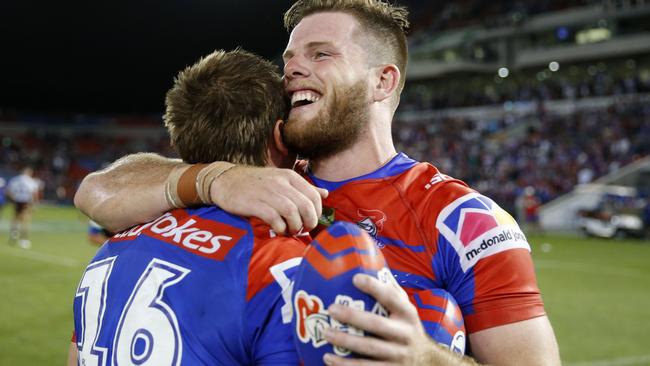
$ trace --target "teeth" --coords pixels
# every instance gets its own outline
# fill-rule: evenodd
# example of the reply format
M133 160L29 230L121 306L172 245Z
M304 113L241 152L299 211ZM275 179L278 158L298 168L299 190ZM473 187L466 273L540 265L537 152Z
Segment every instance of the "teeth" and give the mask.
M319 100L320 96L317 94L311 91L298 91L300 92L296 92L292 95L291 102L292 106L295 106L296 103L302 101L315 102Z

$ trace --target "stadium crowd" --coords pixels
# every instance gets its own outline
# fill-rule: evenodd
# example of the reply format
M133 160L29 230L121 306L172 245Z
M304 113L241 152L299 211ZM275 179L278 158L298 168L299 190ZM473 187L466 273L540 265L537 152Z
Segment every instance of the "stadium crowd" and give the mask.
M542 201L546 202L570 190L578 183L586 183L650 153L650 105L642 102L615 103L611 108L586 110L567 115L559 115L542 110L534 117L515 119L508 117L498 120L475 120L468 118L437 118L406 122L398 118L394 122L394 136L397 147L416 159L431 162L448 174L461 179L493 198L505 208L513 212L515 199L527 185L536 187ZM8 178L17 170L20 162L30 161L35 169L35 176L43 182L43 197L48 200L69 204L77 186L85 175L128 153L143 151L155 151L165 155L172 155L167 137L141 138L129 137L126 127L123 135L105 136L100 131L69 136L31 132L15 136L0 136L0 174Z
M490 77L462 77L407 83L394 124L394 139L398 148L420 161L429 161L448 174L461 179L494 199L503 207L513 213L515 200L526 186L536 187L540 201L546 202L570 190L578 183L586 183L650 153L650 107L645 101L650 90L650 59L646 56L631 60L627 59L613 60L593 66L579 65L568 66L560 73L546 73L542 82L534 74L520 72L498 83ZM23 115L0 110L0 178L7 180L19 171L22 163L27 162L34 168L36 178L42 182L42 195L45 200L69 204L78 185L85 175L128 153L152 151L168 156L174 155L159 117L47 116ZM534 113L523 116L506 113L501 117L444 117L444 112L470 106L482 108L500 108L521 102L535 105ZM558 100L571 102L596 97L611 98L610 107L580 109L569 114L558 114L545 102ZM626 103L617 101L623 95ZM400 118L408 113L412 118ZM471 84L477 80L479 87Z
M154 151L168 155L172 154L167 137L137 138L128 135L128 128L122 135L105 136L99 127L96 132L89 132L68 136L50 132L42 133L36 130L18 134L4 135L0 132L0 177L7 179L16 174L24 164L30 165L34 170L35 177L41 182L41 194L44 200L65 204L71 204L74 193L81 180L89 173L102 168L109 162L113 161L126 154L144 151Z
M396 145L416 159L431 162L445 172L463 180L492 198L510 212L514 212L514 201L528 185L535 187L541 200L545 202L571 190L576 184L589 182L650 153L650 106L643 102L617 103L611 108L586 110L568 115L558 115L541 110L537 116L529 119L475 120L463 118L444 118L437 120L424 120L409 123L398 119L393 123ZM511 126L525 124L524 133L515 133Z

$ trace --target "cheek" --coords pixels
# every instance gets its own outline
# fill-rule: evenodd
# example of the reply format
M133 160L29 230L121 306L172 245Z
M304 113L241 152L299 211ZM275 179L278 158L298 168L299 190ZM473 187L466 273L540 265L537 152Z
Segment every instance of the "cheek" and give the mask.
M332 86L336 87L341 85L345 85L354 74L344 68L338 67L332 63L325 63L317 63L314 69L314 74L323 85L327 87Z

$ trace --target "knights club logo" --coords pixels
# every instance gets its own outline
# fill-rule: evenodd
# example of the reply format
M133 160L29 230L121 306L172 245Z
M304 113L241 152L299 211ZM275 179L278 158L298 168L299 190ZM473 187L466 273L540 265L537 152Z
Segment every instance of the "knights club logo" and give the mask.
M369 233L372 237L376 238L379 232L383 231L383 227L387 217L385 213L379 210L373 209L358 209L357 213L362 219L356 223L357 225L364 230Z
M299 290L295 295L294 300L294 307L296 311L296 334L299 341L306 344L311 343L312 347L319 348L329 343L325 340L324 333L325 329L330 328L353 335L360 336L364 336L364 331L344 323L339 322L329 316L321 298L315 295L312 295L303 290ZM334 303L347 306L361 311L365 311L365 304L363 300L356 300L349 296L338 294L335 298ZM383 316L387 316L387 311L377 302L371 312ZM334 346L333 348L335 353L340 356L345 356L350 355L351 351L342 347Z

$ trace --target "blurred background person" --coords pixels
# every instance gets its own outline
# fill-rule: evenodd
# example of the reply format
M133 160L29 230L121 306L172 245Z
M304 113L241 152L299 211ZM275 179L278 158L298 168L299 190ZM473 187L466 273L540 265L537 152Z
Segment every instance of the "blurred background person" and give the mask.
M20 248L28 249L32 246L29 237L29 229L32 207L38 200L39 183L33 177L33 169L30 167L24 167L20 174L12 178L7 185L7 196L13 202L14 208L14 215L11 219L9 245L17 244Z
M5 191L6 182L4 178L0 177L0 222L3 222L1 221L2 219L3 209L6 202L6 198Z
M88 239L90 243L99 246L101 246L112 234L94 221L90 219L88 226Z
M538 234L541 232L541 228L539 224L539 210L542 204L540 199L537 197L535 187L529 186L523 190L522 194L518 197L515 205L519 208L520 213L519 217L527 234Z

